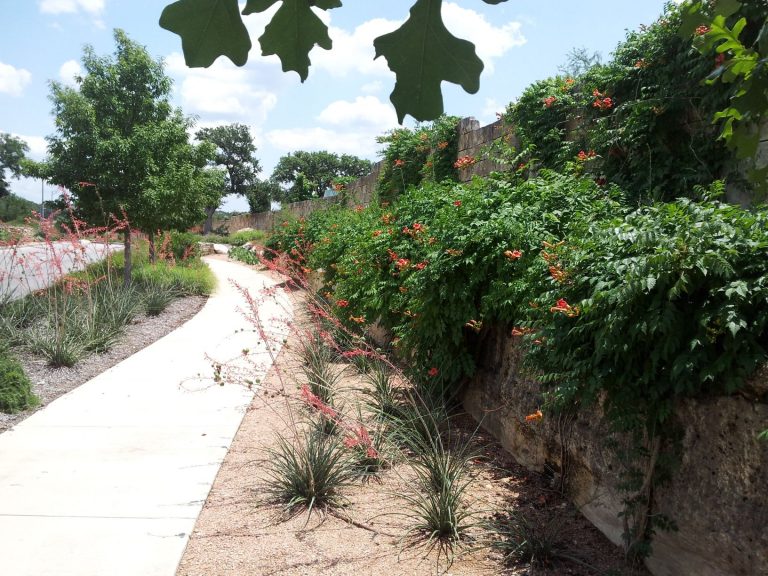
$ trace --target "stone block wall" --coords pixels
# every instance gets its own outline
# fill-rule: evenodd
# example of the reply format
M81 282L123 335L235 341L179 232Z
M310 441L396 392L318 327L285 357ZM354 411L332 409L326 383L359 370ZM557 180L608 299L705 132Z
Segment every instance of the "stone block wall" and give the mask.
M768 427L768 370L763 370L740 395L685 401L679 408L672 423L680 432L680 460L672 481L655 489L655 509L676 523L678 530L658 533L654 539L652 556L645 562L655 576L768 576L768 442L758 440L757 434ZM528 468L552 473L554 479L563 478L567 493L584 515L617 545L622 541L623 525L620 516L623 495L618 488L620 464L607 446L609 438L621 446L627 439L613 437L601 421L599 410L581 411L578 416L546 416L539 422L526 422L525 417L540 407L543 401L541 387L521 370L522 355L513 338L500 329L490 335L479 357L479 368L464 394L464 407L510 451L517 461Z
M514 138L512 134L504 129L500 121L483 127L473 118L464 118L459 125L459 157L466 155L479 156L484 147L502 137ZM347 186L346 197L348 205L353 206L357 205L366 206L372 202L383 163L379 162L374 165L370 173ZM273 230L275 226L280 224L280 212L265 212L256 214L239 216L227 222L214 221L214 228L222 224L228 225L231 233L245 227L268 231ZM340 202L338 196L311 200L283 205L282 210L298 217L306 216L315 210L325 208L331 203ZM483 160L461 172L460 180L469 181L474 175L487 176L491 171L500 169L504 166L487 160Z
M500 120L488 125L481 127L479 121L470 117L461 120L458 127L458 150L457 157L470 156L476 158L482 158L484 150L490 145L496 141L503 138L513 146L517 146L517 140L512 129ZM471 180L475 176L487 176L492 172L507 169L506 165L486 159L482 159L470 167L460 170L459 179L466 182Z

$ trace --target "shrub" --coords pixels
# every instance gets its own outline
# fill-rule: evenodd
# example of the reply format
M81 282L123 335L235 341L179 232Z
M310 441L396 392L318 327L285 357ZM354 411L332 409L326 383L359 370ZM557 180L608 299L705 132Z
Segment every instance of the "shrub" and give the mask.
M768 344L768 264L761 254L768 243L768 208L752 211L714 201L695 202L683 199L636 210L625 217L594 222L564 244L558 264L568 276L570 281L544 286L531 314L537 338L546 344L531 347L528 357L537 368L559 402L591 402L603 397L608 417L622 429L644 429L651 434L665 426L680 398L734 392L765 358ZM573 312L552 308L562 298Z
M324 215L317 221L311 217L289 242L312 247L307 259L309 267L326 270L327 290L341 321L354 328L359 318L367 322L378 321L396 335L396 348L409 351L409 375L424 386L448 388L475 370L470 342L486 317L490 321L505 321L520 317L527 309L531 286L547 268L536 259L543 241L558 241L583 218L598 218L621 210L617 191L602 189L590 180L544 172L539 178L526 181L518 180L476 181L469 184L430 184L408 190L390 210L372 207L364 211ZM518 250L523 254L519 260L510 260L504 252ZM319 235L315 230L319 222L328 227Z
M229 250L228 254L229 258L238 261L251 265L258 265L260 262L258 255L247 248L239 246L235 246Z
M193 233L174 231L170 233L170 242L172 254L177 262L190 259L194 260L199 258L200 255L198 243L202 240L200 236Z
M38 398L33 394L30 382L21 365L4 346L0 344L0 411L7 413L15 413L36 406L39 402Z
M694 53L690 38L680 36L681 8L669 4L664 14L654 23L638 31L628 32L626 39L617 47L611 62L593 67L577 78L557 77L535 83L526 89L518 102L509 106L505 119L514 126L522 148L547 169L564 170L569 163L575 163L592 176L622 186L633 204L691 196L695 185L705 185L728 175L732 158L711 122L714 112L726 106L729 94L728 86L706 86L703 82L716 66L712 58ZM578 159L579 151L595 153L588 158Z
M236 246L241 246L247 242L263 242L266 237L266 233L260 230L252 230L248 231L242 230L244 231L238 231L231 234L227 237L227 243Z
M344 504L343 489L354 482L357 474L338 437L304 431L292 441L278 436L277 448L270 451L269 484L266 491L277 501L283 503L290 513L303 508L310 512L317 507L337 507Z

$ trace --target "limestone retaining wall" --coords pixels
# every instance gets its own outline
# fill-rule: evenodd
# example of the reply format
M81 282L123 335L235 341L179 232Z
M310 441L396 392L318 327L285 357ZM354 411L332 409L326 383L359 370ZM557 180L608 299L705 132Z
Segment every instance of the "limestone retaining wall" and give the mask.
M657 576L768 576L768 442L757 440L758 432L768 428L768 370L763 370L740 395L685 401L677 411L673 422L680 434L679 465L671 482L655 489L655 509L677 524L678 531L660 532L654 538L652 555L647 561L648 568ZM479 357L479 368L464 394L464 407L513 454L517 461L528 468L553 473L553 480L563 477L567 493L584 515L615 543L622 543L622 494L617 487L621 466L608 446L611 440L621 446L625 439L611 436L597 410L583 411L574 417L546 415L542 421L528 423L524 418L543 404L540 385L521 371L522 356L512 337L499 329L490 335Z

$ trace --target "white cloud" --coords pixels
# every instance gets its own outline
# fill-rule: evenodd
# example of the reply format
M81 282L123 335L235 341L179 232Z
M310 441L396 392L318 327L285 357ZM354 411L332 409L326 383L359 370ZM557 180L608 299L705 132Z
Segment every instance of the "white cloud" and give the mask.
M257 66L237 67L227 60L220 59L208 68L187 68L181 54L175 53L166 58L168 72L177 79L177 91L181 99L182 108L188 113L203 115L217 123L236 121L259 126L265 122L268 114L277 104L277 95L269 90L253 87L263 85L259 77L261 72Z
M64 84L71 86L77 86L76 77L82 76L83 72L81 65L75 60L69 60L64 62L59 69L59 77Z
M105 4L105 0L40 0L39 5L40 12L47 14L75 13L81 11L95 15L103 11Z
M380 92L383 88L383 84L380 80L377 80L364 84L360 89L362 93L368 94L372 94Z
M318 126L307 128L278 129L267 132L266 137L271 145L282 152L326 150L342 154L353 154L360 157L375 158L379 148L376 137L397 126L396 115L391 107L374 96L361 96L352 101L335 101L328 105L317 117L318 121L327 126Z
M320 127L312 128L298 128L270 130L266 135L270 144L277 149L284 152L291 152L300 150L309 151L325 150L340 154L351 154L361 157L373 158L377 152L378 146L370 134L350 132L345 133L334 129L328 129Z
M13 134L14 136L25 141L29 147L29 157L35 160L43 160L47 154L47 142L43 136L29 136L18 134Z
M486 73L492 73L494 69L494 59L502 56L511 48L524 45L527 41L521 31L521 22L511 21L499 27L493 25L481 14L473 10L463 8L456 4L447 1L443 6L442 14L446 27L456 36L470 41L475 45L477 54L484 63Z
M494 98L486 98L480 119L482 123L491 123L499 119L497 115L505 111L505 105L501 104Z
M324 70L336 77L342 77L353 73L369 75L391 75L384 58L374 59L375 54L373 42L376 37L394 31L401 25L401 21L378 18L364 22L351 32L338 27L329 26L329 34L333 41L333 52L320 50L314 51L311 57L316 68ZM475 44L478 55L484 62L488 73L494 70L494 59L501 57L511 48L525 44L526 40L521 31L521 22L511 21L498 27L489 22L483 14L470 9L463 8L452 2L446 2L443 6L442 13L445 26L456 36L470 41Z
M373 45L374 38L393 31L399 27L400 22L378 18L363 23L350 32L340 28L331 26L328 33L333 41L333 51L318 50L312 52L311 56L314 67L319 70L324 70L336 77L342 77L352 73L375 75L391 75L385 60L381 58L374 60L375 53Z
M31 80L31 74L28 70L20 68L15 68L14 66L0 62L0 93L5 93L14 96L21 96L25 87Z
M354 102L341 100L330 103L318 116L318 120L322 123L337 126L371 126L377 129L386 129L397 124L397 118L392 106L380 101L376 96L358 96Z

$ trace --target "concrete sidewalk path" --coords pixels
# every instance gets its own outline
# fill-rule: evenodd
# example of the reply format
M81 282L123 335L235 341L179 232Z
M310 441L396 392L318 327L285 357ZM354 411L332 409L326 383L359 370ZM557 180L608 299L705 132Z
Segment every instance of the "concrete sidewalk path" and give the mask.
M266 275L228 261L205 258L219 280L218 288L201 311L183 326L44 408L0 437L0 573L15 576L173 576L200 511L254 392L235 384L215 385L211 360L229 362L253 379L263 378L287 333L292 311L286 294ZM258 304L259 315L270 342L265 344L241 312L248 307L239 289L230 280L249 291ZM248 363L243 356L243 350L248 349Z

